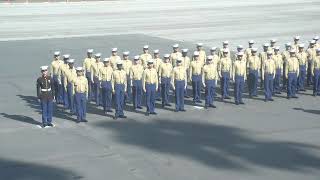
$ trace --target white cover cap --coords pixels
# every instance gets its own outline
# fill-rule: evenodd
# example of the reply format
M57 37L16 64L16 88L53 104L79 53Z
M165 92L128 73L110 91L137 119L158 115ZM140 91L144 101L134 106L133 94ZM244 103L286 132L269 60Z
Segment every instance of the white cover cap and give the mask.
M175 44L171 47L176 48L180 47L179 46L179 44Z
M135 57L134 55L134 60L139 60L140 58L139 54L138 56L137 54Z
M270 46L269 43L265 43L264 42L263 47L269 47Z
M207 60L212 60L213 58L212 54L211 56L210 54L208 57L207 55Z
M229 42L227 41L223 41L224 46L225 45L229 44Z
M195 56L199 56L199 51L194 51L193 55Z
M116 48L112 48L112 50L111 48L112 52L117 52L119 50Z
M127 56L131 53L129 51L125 51L124 53L123 51L123 55Z
M55 51L54 54L55 56L59 56L60 55L60 51Z
M315 40L311 40L310 43L311 44L315 44L317 42Z
M146 62L149 64L153 64L154 60L153 62L153 59L150 59Z
M304 48L304 44L299 44L299 46L298 44L299 48Z
M291 46L291 43L290 42L286 43L285 46L288 46L286 47Z
M295 49L291 49L290 52L291 53L296 53Z
M101 53L97 53L96 52L95 57L101 57Z
M155 49L157 50L154 50L154 54L158 54L159 53L159 49Z
M272 55L274 53L271 51L267 51L268 56L269 55Z
M295 40L299 40L300 38L300 36L295 36L294 38Z
M281 47L277 46L273 49L276 50L280 50L280 48Z
M64 57L62 58L66 59L70 58L70 55L68 54L66 54L62 56Z
M270 42L275 43L278 41L275 39L271 39Z
M123 64L122 60L119 60L115 63L118 65L122 65Z
M109 62L110 60L110 58L104 58L103 62Z
M243 49L243 46L242 45L238 45L237 48L239 49Z
M83 67L79 66L81 67L77 67L76 70L77 71L82 71L83 69Z
M254 44L255 43L254 40L251 40L247 42L250 44Z
M164 58L170 58L170 54L164 54Z
M188 52L188 49L182 49L183 54L184 53Z
M203 43L200 43L200 42L196 44L198 48L199 47L202 47L203 45Z
M237 56L243 56L244 54L242 51L240 52L239 53L238 51Z
M143 48L144 49L148 49L150 47L148 45L144 45Z
M224 48L226 49L223 49L224 54L225 53L229 53L229 49L228 48Z
M48 69L48 66L42 66L40 67L41 71L44 71Z
M312 39L317 40L319 39L319 36L316 36Z
M256 48L251 48L252 53L253 52L257 52L258 49Z
M218 50L217 49L217 47L213 47L209 50L214 51Z
M70 59L66 62L70 63L74 63L75 60L74 59Z
M89 49L88 48L87 53L93 53L93 49Z

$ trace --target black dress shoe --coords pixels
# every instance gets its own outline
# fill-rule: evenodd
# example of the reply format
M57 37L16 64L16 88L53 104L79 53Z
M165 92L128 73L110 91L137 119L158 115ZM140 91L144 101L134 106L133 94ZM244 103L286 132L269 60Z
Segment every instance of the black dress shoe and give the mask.
M234 103L237 105L239 105L239 103L237 102Z
M114 116L113 119L115 119L115 120L119 118L116 116Z
M158 115L157 114L156 112L150 112L150 114L154 115Z
M264 98L264 102L267 102L269 100L265 99Z
M239 102L239 104L246 104L243 102Z
M200 100L195 101L198 103L202 103L202 101Z
M164 105L167 106L171 107L171 104L167 103L167 104Z
M42 128L45 128L47 125L48 124L42 124Z
M179 112L179 110L175 109L174 112Z
M82 122L89 122L85 119L83 119Z
M48 123L47 126L53 127L53 124L52 123Z
M190 98L191 97L187 95L183 96L186 98Z
M253 95L253 97L258 97L258 95Z
M140 106L137 106L137 109L144 109Z
M316 94L312 94L312 96L318 96Z
M114 112L110 109L108 110L105 111L107 112Z
M223 99L231 99L231 97L229 96L227 96Z
M269 98L269 101L273 101L275 100L271 98L270 100Z
M179 111L186 112L186 110L184 109L182 109Z
M214 108L216 108L216 106L212 104L210 105L209 106L209 107Z
M291 97L289 96L287 96L287 99L291 99Z
M77 124L81 122L82 121L77 120L76 122Z
M161 101L161 98L157 98L156 101Z
M298 96L292 96L292 98L298 98Z
M149 116L151 114L148 112L144 115Z
M124 115L120 115L119 118L126 118L128 117Z

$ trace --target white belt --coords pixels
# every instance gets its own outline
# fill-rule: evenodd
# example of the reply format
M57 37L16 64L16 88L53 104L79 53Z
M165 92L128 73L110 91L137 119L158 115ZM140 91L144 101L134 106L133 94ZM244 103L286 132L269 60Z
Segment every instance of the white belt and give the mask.
M41 89L41 91L46 92L51 91L51 88L47 89Z

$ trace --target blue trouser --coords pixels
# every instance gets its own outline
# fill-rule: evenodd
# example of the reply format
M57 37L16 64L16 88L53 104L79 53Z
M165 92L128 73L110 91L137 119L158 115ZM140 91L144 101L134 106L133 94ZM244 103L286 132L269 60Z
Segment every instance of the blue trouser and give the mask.
M86 72L86 77L88 81L88 100L90 101L92 98L93 97L92 92L92 87L91 76L91 72Z
M87 107L86 109L87 98L85 93L75 93L75 99L76 109L77 119L78 121L82 121L86 119L86 111Z
M306 65L300 65L299 67L299 71L298 84L298 88L296 89L300 90L304 90L305 89L304 85L306 77Z
M51 100L45 99L41 99L41 103L42 117L42 123L45 125L52 122L53 110L53 101Z
M67 86L67 93L69 108L71 113L75 113L75 105L74 101L73 88L72 83L68 83Z
M213 105L214 101L214 96L215 90L216 80L206 80L205 83L206 84L205 91L205 97L206 95L205 102L205 106Z
M201 93L201 75L192 75L192 80L193 96L193 101L196 102L200 101Z
M100 97L101 99L100 92L100 82L98 78L99 77L93 77L93 82L94 80L93 84L93 88L92 91L94 98L94 99L96 103L96 105L100 105L100 99L101 101Z
M115 111L116 109L115 113L115 117L123 116L124 114L123 110L124 112L125 90L125 85L123 84L115 84Z
M220 80L221 86L220 84L222 96L224 98L228 96L229 96L229 87L230 73L228 72L222 72L221 75L222 76Z
M235 77L235 81L234 92L235 102L238 103L243 102L242 99L242 94L244 87L244 76L242 76L236 75Z
M161 93L162 101L162 105L168 104L169 102L169 98L170 84L171 78L162 77L161 80Z
M64 78L66 77L62 76L61 78L62 86L62 92L61 92L63 103L65 108L69 108L69 105L67 92L65 88L64 82Z
M264 78L264 87L265 95L265 99L268 100L272 99L273 87L273 80L274 82L273 74L269 74L265 73Z
M131 102L132 100L131 84L131 80L129 75L127 75L127 92L125 98L126 102Z
M156 99L159 100L162 98L162 86L160 86L162 85L158 86L158 89L156 93ZM169 91L168 90L168 92L169 92Z
M185 96L188 96L188 84L184 87L186 87L184 91ZM187 76L188 75L189 69L187 69L186 72ZM188 77L188 78L189 78L190 77Z
M141 107L142 103L142 96L143 92L142 87L142 80L133 80L132 83L133 81L132 85L133 83L132 89L133 101L133 105L136 110L137 107Z
M256 96L257 94L258 76L259 78L258 74L258 70L249 70L248 84L249 86L249 95L252 96Z
M313 94L316 95L320 95L320 69L316 69L314 70L313 83Z
M288 73L287 86L287 96L290 97L295 96L296 94L297 77L297 74L292 72L290 72Z
M155 105L156 91L156 84L147 84L145 85L146 91L146 98L147 112L152 113L153 113L155 109Z
M63 103L61 95L61 85L59 83L58 75L53 75L53 87L55 94L54 94L56 102L59 104Z
M276 93L280 93L281 89L280 90L281 72L282 74L281 69L277 68L276 71L274 82L274 86L273 84L274 90L272 90Z
M312 63L310 63L314 61L312 60L310 61L308 61L307 77L307 84L308 86L312 84L313 84L313 80L314 78L312 76Z
M104 111L111 110L112 102L112 86L111 81L103 81L101 82L102 92L102 102Z
M282 83L284 84L282 85L284 90L285 89L287 88L287 81L289 80L287 80L285 71L286 67L286 63L283 63L283 73L282 71L283 75L283 78L282 76L283 80Z
M176 80L175 83L175 98L176 110L184 110L184 97L185 85L185 81L183 80Z

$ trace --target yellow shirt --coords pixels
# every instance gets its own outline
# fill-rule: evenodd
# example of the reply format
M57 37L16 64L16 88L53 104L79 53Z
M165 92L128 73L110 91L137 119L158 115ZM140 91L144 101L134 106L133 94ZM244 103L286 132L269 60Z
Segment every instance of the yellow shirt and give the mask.
M261 63L260 58L256 55L254 56L250 56L250 57L247 62L247 68L249 68L251 70L258 70L258 72L261 66Z
M163 63L163 60L159 58L155 58L157 59L154 59L154 67L158 73L160 65Z
M50 67L50 71L51 75L59 75L59 70L60 66L63 64L63 61L59 59L58 60L54 59L56 60L53 60Z
M270 59L265 60L265 61L262 67L262 79L264 79L265 72L267 74L272 74L274 78L275 76L275 72L276 68L275 67L275 63L273 59L272 58Z
M150 68L146 68L143 73L142 79L143 83L143 88L144 92L146 90L145 87L146 83L149 84L156 84L156 89L158 89L158 77L156 69L154 68L148 69Z
M132 67L132 61L128 59L129 60L125 60L121 61L123 62L123 68L126 72L127 75L129 75L131 67Z
M261 52L260 54L259 52L260 64L262 66L264 62L267 58L267 53L265 52ZM262 68L262 67L261 66L261 68Z
M104 66L105 65L101 62L100 61L98 62L95 61L95 62L91 64L91 79L93 82L93 77L99 77L99 72L100 68Z
M277 54L273 55L273 59L275 64L275 68L278 69L283 69L283 62L282 55L280 54L275 55Z
M245 56L246 54L246 58L247 62L252 55L252 51L251 50L253 49L249 48L246 48L244 52Z
M290 52L286 51L283 51L282 54L283 62L286 63L287 59L291 58L290 57Z
M202 65L203 64L200 60L200 59L196 60L195 60L190 63L189 73L191 75L189 76L194 75L201 75Z
M182 65L186 68L184 69L188 70L190 66L190 58L187 56L181 58L182 60Z
M299 52L299 44L292 44L291 47L293 49L297 52Z
M180 57L182 57L182 53L180 52L174 52L170 54L170 61L172 62L172 66L175 67L176 65L176 60Z
M297 76L299 76L299 63L297 58L295 57L289 57L291 58L287 59L285 72L286 78L288 78L288 74L289 72L293 72L297 73Z
M199 59L203 66L205 64L207 56L206 57L206 52L204 50L200 50L199 53Z
M141 62L143 67L147 67L147 61L153 58L152 57L149 53L143 53L145 54L141 54L140 57Z
M213 62L212 63L204 65L203 69L202 70L202 80L204 84L205 82L205 80L214 80L218 79L218 76L217 63Z
M107 65L109 66L104 66L99 69L99 80L102 81L111 81L113 72L113 67L112 69L111 65Z
M185 82L185 87L187 84L187 74L184 66L180 65L182 66L177 66L173 68L171 75L172 76L171 80L171 84L173 88L174 91L175 89L175 81L178 81L176 80L180 81L184 80Z
M112 56L108 57L110 58L110 63L113 69L116 70L117 68L117 62L121 60L120 56L116 55L117 56Z
M142 75L144 70L143 66L140 64L135 64L131 67L130 74L130 79L133 80L140 80L142 79Z
M244 76L245 81L246 79L246 65L245 61L241 60L240 62L240 60L236 60L233 65L233 81L236 75L239 76Z
M320 56L316 56L314 59L313 63L312 64L311 71L313 77L314 75L314 70L316 69L320 69Z
M85 58L83 64L84 72L91 72L91 64L96 61L95 60L94 58Z
M223 57L222 59L221 57L218 67L218 72L220 77L221 77L221 73L224 72L229 72L230 74L232 66L232 62L230 58L228 57Z
M69 65L68 64L64 64L64 63L60 65L58 72L59 80L61 77L62 76L66 76L65 73L68 68L69 70Z
M113 93L115 89L114 89L116 84L123 84L125 86L124 91L127 91L127 77L126 72L123 69L119 70L114 70L112 74L111 83L112 83L112 87Z
M171 77L172 70L173 68L171 63L169 62L167 63L162 63L159 68L158 74L159 78L162 77L167 77L167 78Z
M64 86L66 90L67 87L68 82L69 83L73 83L74 79L78 76L77 75L75 68L69 69L71 68L65 70Z
M299 65L305 65L306 67L307 70L308 63L307 58L308 56L306 52L300 52L302 53L298 52L297 52L296 56L297 56L299 63Z
M316 55L316 49L314 48L308 48L307 51L307 55L310 62L314 61L312 60L315 59Z
M76 93L85 93L88 98L88 81L86 77L82 76L78 76L76 77L75 78L73 84L73 88L74 86L73 91L74 89L73 94Z

